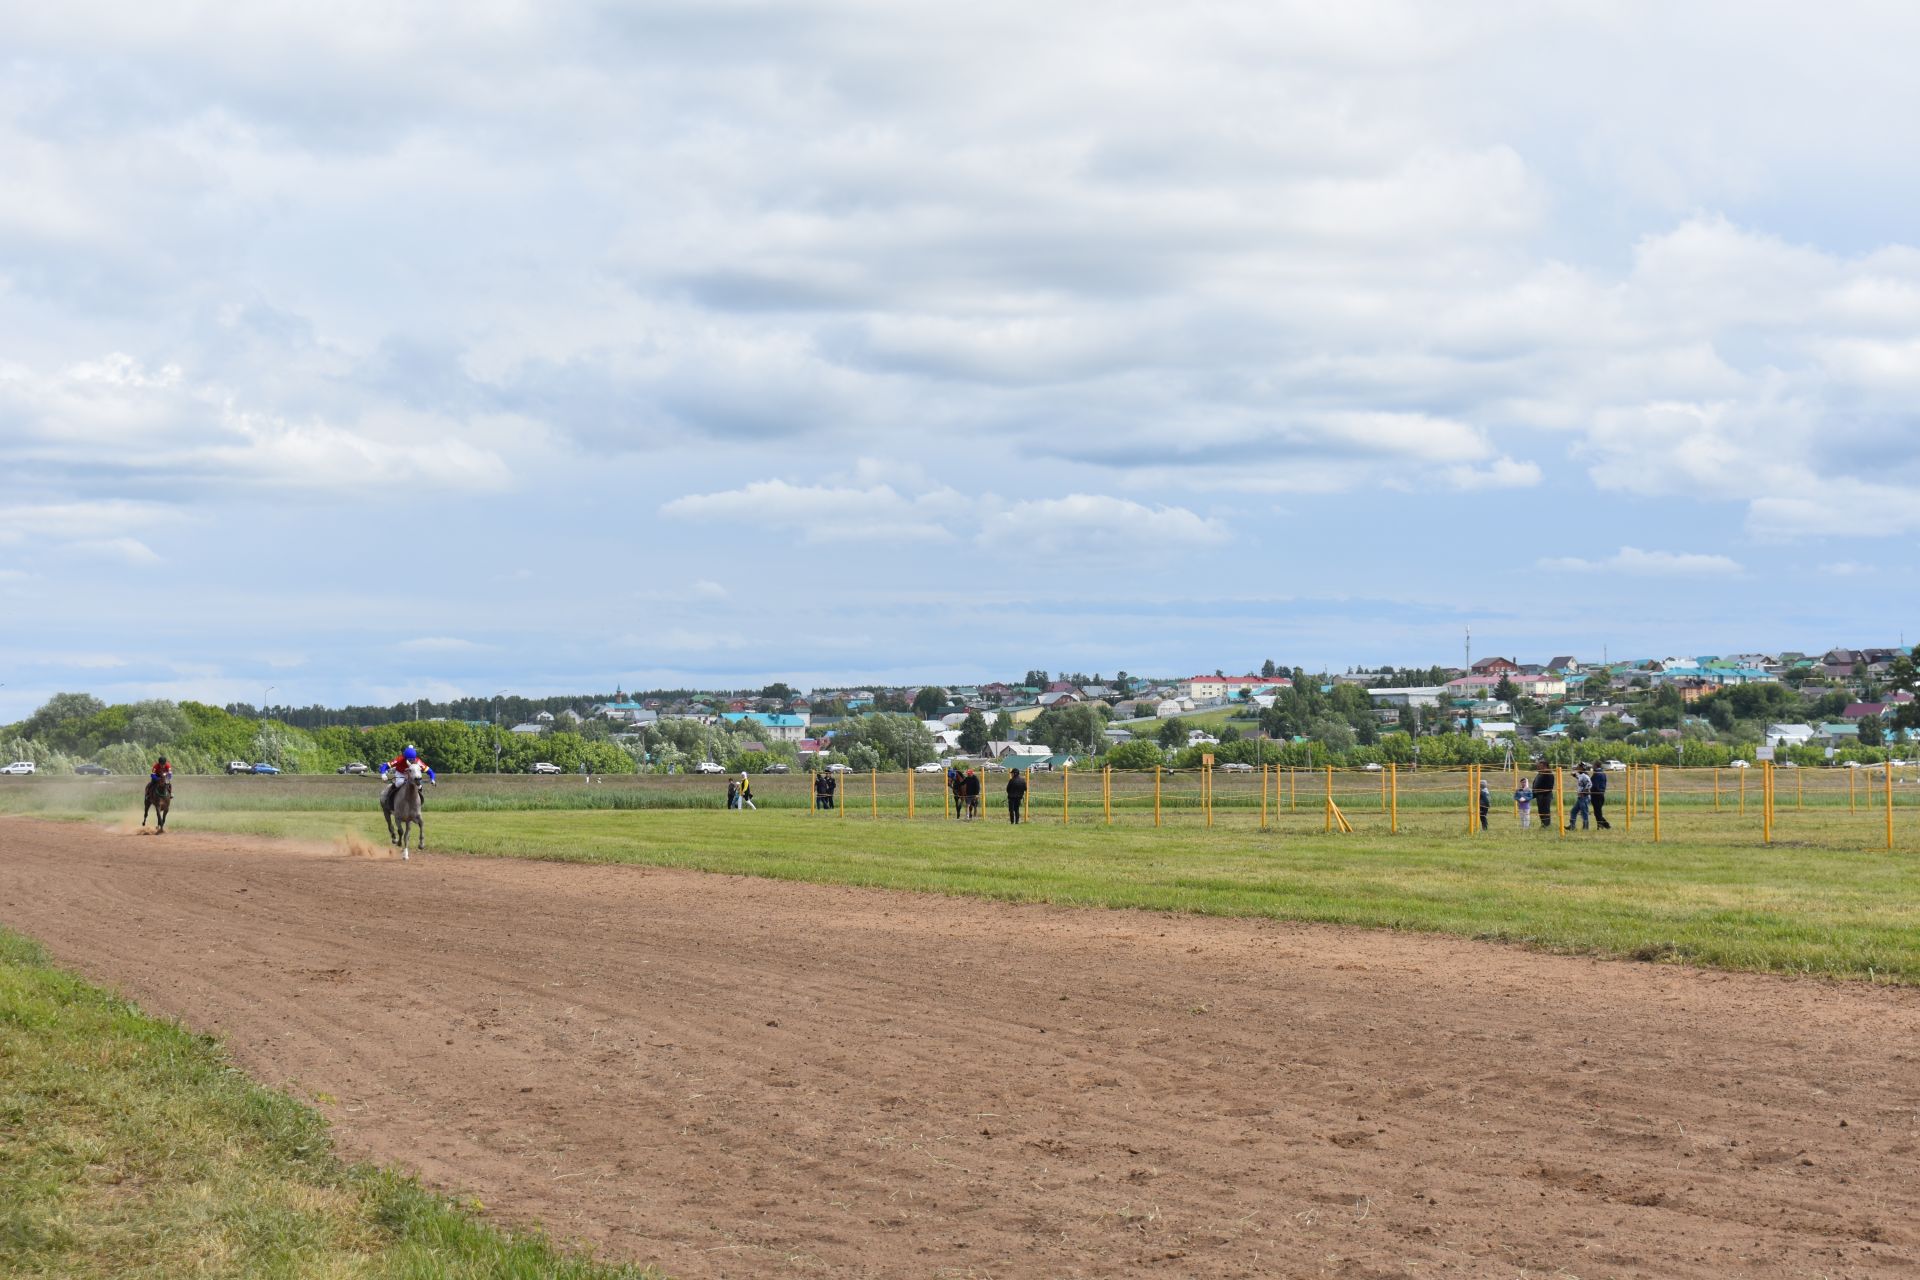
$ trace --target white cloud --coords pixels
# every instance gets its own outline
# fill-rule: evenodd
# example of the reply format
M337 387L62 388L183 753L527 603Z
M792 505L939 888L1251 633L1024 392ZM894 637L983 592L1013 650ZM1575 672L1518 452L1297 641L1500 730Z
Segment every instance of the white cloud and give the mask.
M1075 494L1066 497L1018 502L989 517L977 538L980 545L1014 557L1118 561L1133 557L1158 560L1224 544L1230 535L1221 523L1180 507L1151 507L1111 496Z
M1575 557L1542 558L1538 563L1541 568L1558 571L1614 573L1641 576L1729 576L1744 573L1743 567L1729 556L1711 553L1682 553L1657 550L1649 551L1624 545L1615 555L1602 560L1588 560Z
M808 543L891 540L948 542L954 535L947 522L964 516L967 504L958 493L940 488L910 499L886 484L863 488L794 485L784 480L766 480L723 492L688 495L669 501L659 509L669 519L714 522L731 522L792 532Z
M710 600L726 599L730 592L721 583L711 580L702 579L692 583L690 589L692 594L698 598Z
M91 556L122 561L130 565L141 567L161 563L162 557L139 539L128 537L103 539L81 539L68 544L72 549Z

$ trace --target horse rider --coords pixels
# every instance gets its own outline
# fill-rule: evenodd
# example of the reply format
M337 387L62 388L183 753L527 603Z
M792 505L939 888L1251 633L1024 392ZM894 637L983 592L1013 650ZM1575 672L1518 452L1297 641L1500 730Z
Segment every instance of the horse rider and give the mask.
M158 758L151 771L150 782L170 787L173 780L173 769L167 757L163 755Z
M433 769L420 757L416 747L409 743L399 756L381 766L380 775L388 780L388 785L381 795L382 812L391 813L393 801L405 777L416 768L423 770L430 781L437 782Z

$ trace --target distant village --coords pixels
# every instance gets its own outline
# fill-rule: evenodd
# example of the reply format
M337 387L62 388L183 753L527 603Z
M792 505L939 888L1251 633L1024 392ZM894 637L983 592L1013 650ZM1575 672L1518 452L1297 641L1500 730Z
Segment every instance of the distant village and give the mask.
M1034 765L1072 760L1031 733L1049 714L1084 708L1101 739L1075 744L1089 752L1144 738L1171 747L1213 744L1236 721L1248 726L1229 735L1297 740L1316 736L1308 725L1290 725L1272 714L1302 692L1342 711L1361 746L1386 733L1467 735L1488 742L1600 738L1642 745L1732 735L1771 746L1838 747L1903 739L1920 713L1914 704L1912 650L1904 646L1803 652L1702 655L1585 663L1569 654L1534 663L1493 655L1459 668L1357 670L1315 676L1266 664L1261 673L1189 675L1177 679L1030 675L1026 683L826 687L802 693L778 684L756 692L731 691L658 696L617 694L572 713L544 711L511 727L514 734L539 735L597 717L622 736L673 720L691 720L751 735L742 749L775 749L805 762L832 754L837 725L877 711L916 715L942 755L968 755ZM969 722L989 728L984 742L967 740ZM1738 689L1755 690L1752 696L1713 703L1714 697ZM1164 725L1195 720L1184 736L1166 734ZM1762 722L1743 723L1756 709L1772 713Z

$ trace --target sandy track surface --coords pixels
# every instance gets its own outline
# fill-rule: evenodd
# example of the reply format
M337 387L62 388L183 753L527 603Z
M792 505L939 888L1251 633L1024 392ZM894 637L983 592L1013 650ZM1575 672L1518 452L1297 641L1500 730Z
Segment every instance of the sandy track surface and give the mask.
M42 939L63 963L227 1040L255 1076L320 1101L347 1155L401 1164L502 1214L689 1277L800 1276L1816 1276L1913 1274L1920 1263L1920 992L1553 957L1448 939L1127 912L1058 910L657 870L429 856L407 863L282 842L175 832L161 838L0 819L0 921Z

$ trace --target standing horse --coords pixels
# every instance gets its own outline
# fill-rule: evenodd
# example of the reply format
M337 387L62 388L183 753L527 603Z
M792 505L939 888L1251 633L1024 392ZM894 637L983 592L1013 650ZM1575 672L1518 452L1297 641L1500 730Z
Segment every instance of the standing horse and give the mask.
M172 796L172 783L159 778L150 778L145 789L143 804L142 827L146 825L148 811L154 812L157 816L158 834L164 834Z
M392 842L403 851L403 860L410 860L407 841L410 825L416 833L416 846L424 852L423 790L423 771L417 764L401 774L386 816Z

